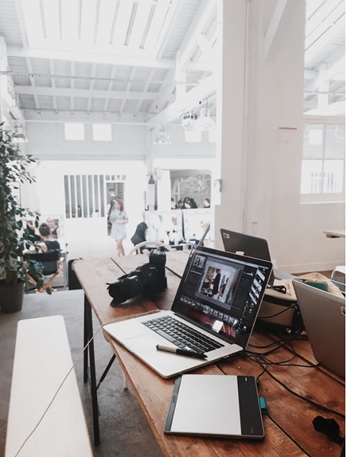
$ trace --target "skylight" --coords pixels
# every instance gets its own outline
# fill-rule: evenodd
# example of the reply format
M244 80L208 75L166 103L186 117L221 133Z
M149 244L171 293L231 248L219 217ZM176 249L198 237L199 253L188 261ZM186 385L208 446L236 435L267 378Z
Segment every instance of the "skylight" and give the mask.
M123 55L131 50L131 55L145 57L156 57L165 32L170 24L176 4L176 0L162 0L158 2L151 0L83 0L21 0L23 9L28 43L32 48L82 52L98 52L102 54Z

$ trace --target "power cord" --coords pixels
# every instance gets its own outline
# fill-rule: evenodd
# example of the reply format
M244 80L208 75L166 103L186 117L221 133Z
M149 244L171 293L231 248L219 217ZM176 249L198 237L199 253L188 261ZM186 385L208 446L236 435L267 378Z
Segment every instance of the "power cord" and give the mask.
M288 366L295 366L307 368L315 368L319 366L319 364L316 365L312 364L307 365L305 364L295 364L289 363L296 355L295 351L289 359L279 362L275 362L267 358L263 355L255 352L248 351L244 351L244 355L256 363L261 367L263 371L257 376L257 381L265 373L269 375L269 376L286 390L293 395L298 398L312 405L321 410L334 414L340 418L345 419L345 415L337 411L331 409L325 406L320 404L309 398L303 396L293 390L284 383L277 378L274 374L269 371L267 365ZM279 343L278 346L267 353L272 353L284 346L286 346Z
M264 315L257 316L261 319L268 319L274 317L275 317L284 313L291 309L295 309L296 308L296 304L295 304L288 306L283 309L283 310L278 312L274 314L263 316Z

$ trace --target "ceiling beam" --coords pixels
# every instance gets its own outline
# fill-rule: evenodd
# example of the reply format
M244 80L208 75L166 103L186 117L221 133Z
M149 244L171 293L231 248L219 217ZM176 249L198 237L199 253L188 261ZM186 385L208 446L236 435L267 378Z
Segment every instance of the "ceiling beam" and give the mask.
M42 87L20 86L16 86L15 89L16 94L21 95L45 96L70 97L77 97L111 99L122 99L124 98L134 100L155 100L159 94L151 92L146 93L134 91L116 91L100 90L61 88Z
M102 53L89 50L90 52L49 50L44 49L20 47L9 46L7 49L7 55L10 57L15 57L47 59L81 62L85 63L104 64L128 66L159 68L174 68L175 64L175 60L163 59L159 59L148 57L132 56L109 54Z
M72 112L68 110L59 110L55 111L47 109L38 110L30 109L24 109L26 121L39 122L45 123L46 122L72 122L95 123L107 123L123 125L147 125L148 114L143 113L139 113L135 116L131 113L123 113L120 115L116 112L93 112L89 113L85 110L76 110Z
M185 39L180 49L179 58L179 66L182 68L186 67L191 58L194 51L199 44L198 39L206 25L206 24L212 15L216 10L216 2L213 0L205 0L199 11L200 11L195 20L191 28L189 35Z
M7 53L8 57L32 58L56 60L80 63L87 63L122 66L147 67L158 69L175 69L175 60L150 58L145 57L127 56L122 56L98 53L91 53L69 52L61 51L30 48L9 46L7 49ZM211 69L207 62L190 62L187 68L192 71L210 71Z
M105 113L108 109L108 107L110 99L110 94L112 93L112 89L113 81L112 81L115 77L116 72L116 68L114 65L111 70L110 81L108 82L107 97L105 100L104 107L104 111Z
M93 97L92 94L94 91L95 81L96 67L94 63L92 66L91 73L91 77L89 89L88 91L89 93L87 104L87 112L90 112L91 110Z
M175 85L173 84L169 84L169 83L174 77L174 76L171 70L167 75L165 81L168 83L164 85L164 89L159 91L158 98L154 100L153 100L151 105L149 111L153 113L157 113L161 111L165 106L167 102L167 101L172 102L173 99L174 101L174 96L172 95L175 89Z
M147 123L151 125L151 127L169 122L177 118L185 111L191 110L196 106L202 101L211 96L215 93L217 85L216 76L212 75L205 79L197 86L186 93L182 99L178 100L170 105L160 113L150 118Z
M75 88L75 74L76 76L75 69L75 63L73 62L71 62L71 69L70 67L71 75L71 89L74 90ZM73 95L70 99L70 108L72 112L74 109L74 104L75 102L74 97Z
M134 76L136 70L134 69L136 68L132 68L128 83L127 83L125 91L123 92L124 94L123 99L121 103L121 108L120 106L119 113L121 115L123 113L126 102L130 97L126 97L129 92L130 82Z
M49 59L50 72L52 76L55 72L54 67L54 62L50 60ZM56 96L53 96L53 107L55 111L57 108L57 103ZM52 89L55 89L56 87L55 82L55 78L51 78L51 83Z
M332 24L327 25L324 31L312 45L305 50L305 62L308 66L310 61L316 57L321 50L322 49L330 43L332 43L339 34L344 36L345 24L345 17L343 14L336 22Z

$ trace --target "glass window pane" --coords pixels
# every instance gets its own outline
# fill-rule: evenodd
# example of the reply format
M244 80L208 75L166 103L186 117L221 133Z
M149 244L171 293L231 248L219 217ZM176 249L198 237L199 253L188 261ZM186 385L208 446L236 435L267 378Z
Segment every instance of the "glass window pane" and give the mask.
M326 125L326 133L325 158L344 158L345 148L345 125Z
M344 162L341 160L325 160L324 164L323 183L323 193L339 193L343 191L344 167Z
M83 141L84 139L84 124L80 123L65 123L64 125L65 135L65 139L68 140L77 141L75 140Z
M319 124L306 124L304 128L304 143L303 158L310 158L315 159L323 157L323 148L324 140L323 136L324 130L324 126Z
M109 124L93 124L92 127L93 140L96 141L110 141L112 140L112 136L111 125Z
M323 164L322 160L303 160L302 164L301 185L301 193L307 194L318 193L322 192L323 170Z

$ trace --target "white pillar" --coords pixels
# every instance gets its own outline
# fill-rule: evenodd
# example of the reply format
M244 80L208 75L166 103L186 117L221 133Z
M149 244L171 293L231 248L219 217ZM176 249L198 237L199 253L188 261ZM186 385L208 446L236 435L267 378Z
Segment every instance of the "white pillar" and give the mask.
M218 0L219 22L221 38L219 72L217 116L219 130L217 152L220 163L220 175L222 179L221 206L216 206L215 221L215 232L218 242L222 246L219 231L221 227L265 237L274 245L280 243L287 234L287 225L292 224L291 207L296 213L299 202L299 186L303 131L304 46L305 42L305 2L300 0L269 2L265 0ZM280 137L281 128L287 128L291 135L286 139ZM282 224L286 225L286 230L279 231ZM296 193L291 191L296 187Z
M219 162L220 174L222 185L220 204L215 207L215 233L218 245L220 238L219 231L221 227L241 231L243 227L244 191L244 163L246 159L246 154L244 148L244 134L246 110L246 78L247 38L246 34L247 24L248 0L218 0L218 21L219 33L218 37L219 55L219 69L217 88L217 127L218 131L216 147L216 155Z

